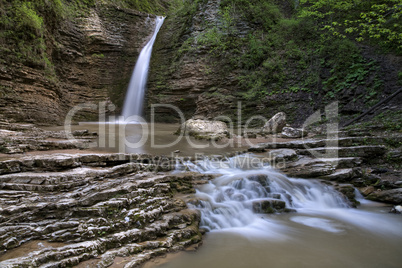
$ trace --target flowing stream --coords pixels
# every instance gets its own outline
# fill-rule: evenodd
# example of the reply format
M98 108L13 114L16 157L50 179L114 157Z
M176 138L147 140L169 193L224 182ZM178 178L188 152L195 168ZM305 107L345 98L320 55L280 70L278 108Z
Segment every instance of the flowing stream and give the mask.
M165 18L157 16L156 20L156 24L154 33L152 37L145 47L142 50L139 56L134 69L128 88L124 103L122 116L126 119L133 115L137 116L141 116L142 112L145 93L149 67L152 51L153 46L157 35L163 23Z
M197 193L189 198L189 206L198 209L201 213L201 227L208 230L204 244L195 254L181 253L179 258L175 258L169 262L161 264L156 267L217 267L221 268L228 267L339 267L400 267L402 256L400 248L402 244L402 220L400 215L388 214L389 208L381 204L360 199L361 204L358 209L351 208L345 198L330 186L315 180L289 178L262 164L254 155L242 155L220 161L204 160L179 166L179 170L189 170L209 174L219 174L213 181L198 188ZM273 204L281 204L280 208L290 212L269 214L258 213L264 201Z

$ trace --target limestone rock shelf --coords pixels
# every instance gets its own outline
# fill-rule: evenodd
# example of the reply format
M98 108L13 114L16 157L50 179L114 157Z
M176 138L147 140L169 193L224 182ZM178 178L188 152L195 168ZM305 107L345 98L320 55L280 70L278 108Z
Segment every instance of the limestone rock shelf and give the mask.
M199 212L187 209L185 202L178 198L177 193L194 193L193 180L208 180L208 177L189 173L171 175L146 171L147 167L136 162L120 164L128 159L118 155L88 155L74 156L45 156L0 162L3 167L13 162L15 166L33 167L33 172L21 172L0 176L0 250L9 250L34 240L65 243L65 245L55 248L43 248L32 252L27 256L0 261L0 267L11 267L51 265L58 267L76 265L81 262L96 258L99 267L108 267L116 257L130 256L129 267L133 267L154 256L184 248L201 241L201 235L198 230ZM85 162L88 167L76 167Z

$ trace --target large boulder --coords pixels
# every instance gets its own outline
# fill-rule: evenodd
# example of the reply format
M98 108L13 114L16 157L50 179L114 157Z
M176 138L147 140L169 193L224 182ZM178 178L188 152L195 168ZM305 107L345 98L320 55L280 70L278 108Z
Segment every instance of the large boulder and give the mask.
M284 127L281 134L282 138L301 138L306 136L307 134L307 132L306 131L302 129L298 129L290 127Z
M269 214L277 212L281 212L285 210L286 208L286 204L284 201L280 200L273 199L270 199L266 200L261 200L253 201L252 206L254 214L255 213L262 213Z
M219 140L226 137L229 137L229 132L226 123L219 121L213 121L198 119L190 119L183 123L177 133L182 133L186 135L192 136L198 139L215 140Z
M398 189L386 190L383 191L379 190L373 192L366 197L370 200L388 203L395 204L397 205L402 204L402 188L396 188Z
M269 120L268 120L261 130L262 133L267 134L272 134L281 133L282 129L285 127L286 121L286 114L282 112L280 112L276 114Z

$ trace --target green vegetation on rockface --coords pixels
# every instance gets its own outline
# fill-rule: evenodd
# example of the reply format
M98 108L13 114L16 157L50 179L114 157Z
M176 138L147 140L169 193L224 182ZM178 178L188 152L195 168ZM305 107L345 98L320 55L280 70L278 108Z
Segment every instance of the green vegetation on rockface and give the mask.
M173 35L170 46L176 50L175 61L168 66L161 66L157 84L162 88L168 83L169 75L179 66L183 57L204 57L209 64L205 69L206 75L212 73L223 77L230 73L236 73L237 85L232 94L245 102L258 103L268 97L286 93L295 93L304 92L309 94L312 106L317 109L334 100L347 99L357 103L362 103L363 107L369 107L377 102L384 83L379 68L378 61L363 56L359 43L369 44L398 55L402 39L401 28L401 0L368 1L352 0L333 1L329 0L280 1L274 0L222 0L218 8L216 19L202 21L204 30L198 33L192 33L187 30L192 26L194 14L204 11L211 1L198 0L194 1L176 1L176 5L166 23ZM208 53L199 53L207 49Z
M204 91L204 95L220 99L222 103L242 101L251 114L257 112L256 107L263 107L257 113L264 114L282 96L293 95L291 101L297 98L306 100L311 108L316 110L335 100L340 100L341 111L351 117L376 103L383 96L385 80L392 80L393 72L385 79L376 57L368 57L362 53L362 46L370 45L372 55L375 50L401 55L402 34L401 29L402 0L254 0L223 0L219 1L197 0L24 0L0 1L0 64L6 68L20 64L43 70L49 80L58 80L51 55L61 46L58 42L58 30L64 22L81 20L93 9L108 7L130 8L154 14L168 14L162 30L169 32L162 44L157 42L155 49L156 55L161 47L169 47L175 55L170 59L153 57L156 85L160 103L164 103L172 76L181 66L184 58L200 59L204 64L199 68L205 75L224 78L229 74L236 80L231 85L222 87L218 84ZM122 96L126 85L122 82L115 94ZM287 111L291 120L296 113L296 104ZM402 84L401 72L395 71L395 80ZM93 59L103 58L104 54L94 53ZM182 106L187 105L187 98L179 98ZM204 12L213 10L216 6L216 14L212 15ZM226 110L228 114L233 115L232 111ZM198 16L198 22L193 20Z
M0 42L2 45L0 48L0 61L3 63L20 63L38 68L42 68L51 76L55 75L50 53L50 47L57 46L55 35L62 20L78 20L84 15L88 13L90 8L96 8L105 5L112 5L121 8L130 8L149 13L163 14L168 7L167 0L119 0L115 1L109 0L36 0L32 1L18 0L12 1L1 1L0 4Z
M1 7L2 14L0 18L0 38L2 45L0 51L1 61L13 62L16 63L20 62L26 65L43 68L52 73L54 72L52 64L47 53L47 39L55 29L60 21L66 16L66 10L61 0L57 0L47 1L39 0L37 1L20 1L2 2Z
M397 52L402 53L402 0L344 0L340 1L324 0L301 0L300 17L309 17L313 18L321 29L341 38L352 38L360 42L367 39L378 44L383 47Z
M116 105L121 105L132 69L138 54L137 49L148 33L148 27L152 27L146 13L165 14L169 0L7 0L0 3L0 115L15 121L49 124L61 123L69 107L81 102L112 100ZM74 118L80 120L96 120L98 115L90 111L84 111ZM113 49L109 47L111 43L120 45ZM105 67L109 63L113 68Z

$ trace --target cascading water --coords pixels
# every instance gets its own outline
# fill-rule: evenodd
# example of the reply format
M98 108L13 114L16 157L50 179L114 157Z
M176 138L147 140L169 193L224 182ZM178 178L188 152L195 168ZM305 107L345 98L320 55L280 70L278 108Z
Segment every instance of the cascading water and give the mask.
M345 231L341 226L352 224L368 230L384 231L389 234L402 235L399 230L400 226L396 226L386 220L382 220L370 213L351 208L347 200L331 186L322 183L316 180L296 179L289 178L259 161L259 159L251 155L242 155L224 160L216 161L206 159L195 163L187 163L179 168L183 168L196 172L212 174L221 174L211 182L199 188L193 201L189 205L201 211L201 227L211 231L234 231L250 235L255 234L262 236L283 237L287 235L287 231L282 230L283 224L279 224L272 218L265 216L266 212L298 212L289 214L292 222L319 229L324 231L336 233Z
M148 74L149 65L151 57L152 51L153 46L157 35L164 21L165 17L156 17L156 25L154 33L152 37L145 47L142 50L139 56L132 75L128 88L124 103L122 115L126 121L130 116L141 116L142 112L145 93Z
M367 268L388 267L399 267L402 260L400 249L402 241L402 221L399 215L388 213L389 209L382 204L369 201L362 202L358 209L350 207L346 199L331 186L316 180L310 180L289 178L269 167L255 155L240 155L226 159L203 160L195 162L178 162L177 173L184 170L215 175L214 179L198 188L196 194L187 196L188 206L197 209L201 212L201 226L209 231L204 238L204 246L199 249L196 254L183 254L169 262L156 266L162 268L203 268L207 267L234 268L252 267L256 268L275 267L298 268L314 268L363 267ZM280 213L266 214L264 205L268 204L279 212L287 210L292 213Z

